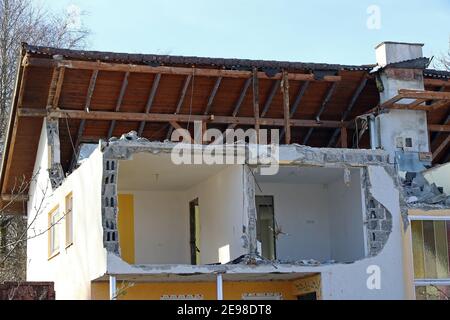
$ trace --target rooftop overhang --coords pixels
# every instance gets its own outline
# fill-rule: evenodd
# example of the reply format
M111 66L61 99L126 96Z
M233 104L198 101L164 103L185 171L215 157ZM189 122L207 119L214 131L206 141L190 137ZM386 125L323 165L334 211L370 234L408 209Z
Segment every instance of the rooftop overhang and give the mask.
M224 131L228 128L278 128L282 130L282 142L308 145L314 147L356 147L352 138L355 132L352 120L379 105L379 96L374 75L370 74L373 65L354 66L330 64L148 55L142 55L68 50L31 46L23 44L1 170L0 185L2 198L12 197L19 179L30 180L33 172L43 117L59 119L61 163L66 173L70 171L81 143L104 141L132 131L152 141L163 141L170 138L173 128L193 128L192 121L201 121L205 127ZM450 75L428 69L425 74L428 91L450 91ZM435 131L446 132L446 108L438 108L429 113L429 121ZM367 133L359 142L360 149L370 147ZM444 159L448 150L446 143L445 148L441 147L439 160ZM445 138L441 133L433 144L440 146Z

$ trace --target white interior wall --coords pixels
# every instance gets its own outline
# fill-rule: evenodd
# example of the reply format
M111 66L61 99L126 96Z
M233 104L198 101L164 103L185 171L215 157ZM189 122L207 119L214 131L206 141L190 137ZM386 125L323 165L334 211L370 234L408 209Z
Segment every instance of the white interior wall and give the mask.
M331 256L330 237L329 210L328 206L326 185L320 184L294 184L272 183L264 183L260 184L262 191L258 191L259 195L274 196L274 206L275 218L278 225L282 230L283 234L279 235L276 244L276 257L280 260L292 260L315 259L321 261L329 260Z
M314 259L322 262L332 260L343 262L355 261L365 257L365 245L363 218L363 196L361 187L360 170L352 170L350 186L344 184L344 170L336 179L333 175L333 180L324 182L323 172L320 178L324 183L314 183L310 180L306 183L299 179L298 183L293 183L290 177L288 183L259 183L262 190L258 190L257 195L274 196L274 209L276 221L282 232L276 242L276 259L292 261Z
M328 189L329 216L330 220L331 248L331 255L332 259L340 262L351 262L359 260L366 256L364 225L364 209L363 194L361 186L361 170L351 170L350 183L347 187L343 179L339 179L329 184Z
M102 153L97 149L85 163L65 180L63 184L56 190L52 191L48 175L48 151L45 124L44 120L34 171L36 181L31 184L29 193L30 197L28 204L28 222L31 226L28 232L27 251L27 281L45 281L54 282L56 294L56 299L89 299L91 294L90 286L91 281L104 275L106 271L106 251L103 246L103 235L101 209ZM50 260L48 256L48 214L58 204L62 216L65 210L65 198L71 191L73 195L73 245L66 248L65 220L61 220L58 225L60 237L60 247L59 254Z
M200 263L204 264L221 262L225 263L230 261L219 258L219 249L223 255L234 259L244 254L241 242L243 217L242 166L230 166L209 177L205 180L184 190L170 191L166 190L162 191L155 190L149 191L131 191L119 190L119 194L134 194L135 222L135 258L137 264L190 264L189 203L198 198L200 210Z
M231 260L235 259L246 253L243 247L241 237L242 237L243 225L247 225L248 215L244 213L243 200L244 193L243 180L243 167L238 165L225 168L217 174L209 178L205 181L189 189L185 194L185 204L197 198L199 199L200 217L200 264L208 264L221 262L223 263L230 262L225 258L229 256ZM222 250L222 259L218 253Z

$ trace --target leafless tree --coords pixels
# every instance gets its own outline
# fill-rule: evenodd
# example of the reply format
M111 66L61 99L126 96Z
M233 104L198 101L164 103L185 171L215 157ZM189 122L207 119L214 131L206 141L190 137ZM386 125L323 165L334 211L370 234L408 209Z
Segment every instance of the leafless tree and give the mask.
M0 152L3 151L4 134L6 129L19 59L19 55L22 42L38 45L66 48L83 48L87 46L89 31L81 24L81 17L83 13L76 10L69 10L59 13L55 13L42 6L38 6L32 0L0 0ZM24 280L26 260L26 244L28 229L31 224L22 217L10 215L7 206L0 213L0 242L4 244L0 249L0 281L15 281ZM22 182L15 193L19 196L25 194L28 186L27 182Z
M10 104L17 69L18 57L22 42L26 42L30 44L65 48L82 48L86 46L89 31L81 25L80 13L75 10L64 12L60 14L56 14L43 7L36 6L31 0L0 0L0 107L1 119L0 128L4 129L8 115L8 111Z
M446 71L450 71L450 35L449 37L449 48L447 53L442 55L436 59L436 62L434 63L436 68L446 70Z

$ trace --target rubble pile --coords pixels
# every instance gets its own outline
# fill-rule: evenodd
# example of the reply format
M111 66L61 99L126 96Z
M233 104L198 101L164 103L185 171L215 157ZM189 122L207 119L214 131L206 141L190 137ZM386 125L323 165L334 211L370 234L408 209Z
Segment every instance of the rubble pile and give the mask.
M430 184L421 173L407 173L403 185L405 191L406 201L409 204L420 204L435 205L450 206L450 196L444 193L442 188L437 186L436 183Z

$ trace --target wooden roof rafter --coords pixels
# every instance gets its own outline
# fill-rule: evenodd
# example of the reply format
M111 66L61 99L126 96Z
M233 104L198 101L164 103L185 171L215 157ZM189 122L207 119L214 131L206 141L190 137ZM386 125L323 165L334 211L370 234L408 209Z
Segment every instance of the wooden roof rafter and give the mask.
M367 84L368 80L367 76L363 76L363 78L358 86L351 99L341 118L341 121L346 121L349 115L353 109L360 96ZM327 146L330 147L334 144L340 132L339 129L336 129L330 139Z
M331 99L332 96L336 90L338 83L339 82L336 82L332 83L327 91L323 101L319 110L316 115L316 120L319 124L321 122L320 118L325 110L326 110L328 104ZM308 132L303 141L304 146L305 144L306 146L314 130L314 128L310 128Z
M76 165L78 158L81 142L86 126L86 119L81 119L77 132L77 136L75 140L74 147L75 148L70 165L72 169ZM84 108L85 112L89 113L92 99L95 89L99 72L98 70L93 70L91 75L89 84L86 96Z
M123 100L128 86L128 79L130 75L130 72L125 72L124 76L119 94L116 104L115 112L119 112L122 105ZM112 122L111 120L110 128L109 128L107 137L109 140L112 136L115 128L116 122L114 119Z
M433 111L442 108L450 106L450 92L442 92L419 90L415 90L401 89L396 96L381 104L380 109L399 109L416 110ZM407 100L411 102L405 103L399 103L403 100ZM427 101L431 101L431 105L424 105Z
M52 79L50 84L46 107L50 109L54 109L58 107L63 84L64 81L65 69L64 67L60 68L54 68L53 71Z
M155 98L157 93L160 82L162 75L158 73L158 74L155 75L146 104L145 111L143 111L147 114L150 113ZM141 121L141 122L138 129L138 135L141 136L145 128L146 123L145 121Z
M186 76L183 85L177 104L174 114L176 115L176 114L180 113L183 104L190 84L193 77L192 73L191 75ZM171 125L166 135L166 140L170 140L170 138L175 127Z

